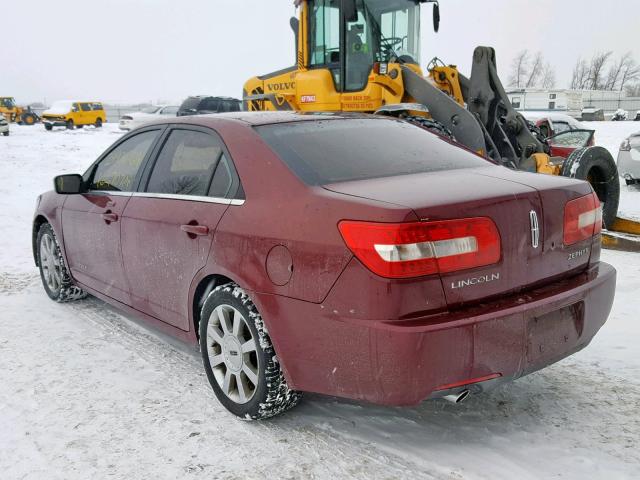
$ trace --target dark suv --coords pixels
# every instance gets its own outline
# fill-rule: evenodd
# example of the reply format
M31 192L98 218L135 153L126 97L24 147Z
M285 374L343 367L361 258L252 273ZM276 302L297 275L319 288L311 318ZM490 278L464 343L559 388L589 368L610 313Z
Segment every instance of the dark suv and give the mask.
M236 112L241 111L241 100L228 97L198 96L190 96L181 105L177 114L179 116L184 116L205 114L229 112Z

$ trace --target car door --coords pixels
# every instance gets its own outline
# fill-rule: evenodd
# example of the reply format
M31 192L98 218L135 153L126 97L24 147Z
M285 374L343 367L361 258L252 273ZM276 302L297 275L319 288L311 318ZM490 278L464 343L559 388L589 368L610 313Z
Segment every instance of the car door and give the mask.
M94 115L92 105L89 103L80 103L79 122L78 120L77 124L88 125L94 123L93 119Z
M123 270L120 238L121 218L125 208L142 174L142 167L162 129L158 127L127 137L113 147L94 164L84 176L89 190L85 194L69 196L65 201L62 213L62 222L64 245L71 274L77 281L90 288L126 304L131 305L128 285Z
M189 293L192 282L197 273L206 263L216 227L232 201L228 195L238 183L230 158L219 136L209 129L185 126L176 126L166 133L161 146L145 173L139 190L125 207L122 223L122 250L126 275L130 285L134 308L184 330L189 330Z

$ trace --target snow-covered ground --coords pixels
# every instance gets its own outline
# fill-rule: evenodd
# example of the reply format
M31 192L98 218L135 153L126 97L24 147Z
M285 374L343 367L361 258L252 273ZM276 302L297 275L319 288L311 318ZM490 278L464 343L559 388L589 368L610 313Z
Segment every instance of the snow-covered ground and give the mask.
M604 251L603 259L618 268L618 290L612 316L589 348L545 370L455 407L443 401L426 402L415 408L384 408L311 395L285 416L268 422L245 423L228 414L217 402L208 385L197 352L94 299L66 305L53 304L43 292L31 258L30 225L36 194L50 188L54 174L81 172L119 135L114 125L101 129L46 132L40 127L12 127L12 137L0 137L0 165L4 180L0 187L0 479L85 479L90 478L165 479L188 478L253 479L273 478L444 479L636 479L640 477L640 329L640 254ZM598 140L615 154L630 124L596 124ZM640 192L624 191L631 212L640 212Z

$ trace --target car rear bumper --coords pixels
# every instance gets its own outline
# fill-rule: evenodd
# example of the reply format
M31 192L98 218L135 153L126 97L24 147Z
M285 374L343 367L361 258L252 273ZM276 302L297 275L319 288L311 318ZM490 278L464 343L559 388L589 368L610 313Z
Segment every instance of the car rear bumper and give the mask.
M357 320L339 312L349 312L326 304L312 304L280 296L253 294L264 316L281 363L290 386L295 389L389 405L415 405L428 398L442 396L466 388L469 382L478 382L472 388L477 390L525 375L558 361L585 347L607 320L613 301L616 282L616 270L608 264L601 263L589 272L530 291L483 305L437 315L397 321L377 321ZM345 298L356 293L355 287Z

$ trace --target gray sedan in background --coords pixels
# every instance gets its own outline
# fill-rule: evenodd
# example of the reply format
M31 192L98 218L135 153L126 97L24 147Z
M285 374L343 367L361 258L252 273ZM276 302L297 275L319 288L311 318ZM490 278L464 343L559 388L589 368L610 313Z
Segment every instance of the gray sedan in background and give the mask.
M617 161L618 168L620 176L626 180L627 185L636 184L640 184L640 131L629 136L621 145Z

